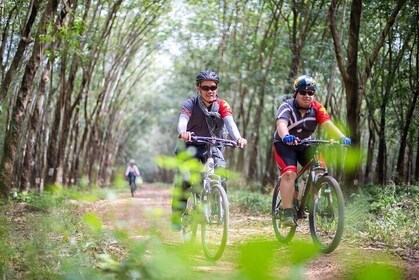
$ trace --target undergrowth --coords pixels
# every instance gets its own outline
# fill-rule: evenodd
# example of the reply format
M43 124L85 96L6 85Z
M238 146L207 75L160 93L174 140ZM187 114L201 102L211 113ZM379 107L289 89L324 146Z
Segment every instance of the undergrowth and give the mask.
M100 234L90 228L88 224L83 220L83 213L80 209L80 204L68 199L68 196L56 195L46 192L41 195L33 194L28 194L21 197L16 197L17 201L3 205L0 209L0 247L0 275L2 279L59 279L68 270L73 272L78 271L79 275L87 276L91 280L96 262L96 254L103 252L113 238L104 232Z
M404 186L388 185L386 186L364 186L362 195L358 195L348 204L346 218L346 226L345 231L347 236L357 240L366 244L374 242L378 242L388 247L395 248L409 248L413 251L419 249L419 242L417 233L419 232L419 221L417 217L419 216L419 186Z
M419 232L419 186L398 186L391 184L386 186L365 186L362 190L362 194L358 194L351 198L346 206L345 225L344 235L349 242L365 246L374 245L394 249L399 249L401 254L409 256L419 249L419 241L417 233ZM229 191L229 200L233 208L253 215L263 213L268 215L271 211L271 195L265 195L247 190L242 189L238 190Z
M33 194L18 196L14 202L0 205L0 279L202 279L279 279L302 279L304 275L303 264L316 257L318 253L314 251L312 242L300 243L297 239L287 249L290 257L284 263L291 268L289 274L280 276L271 272L278 268L278 263L274 263L272 257L279 255L277 242L269 242L257 240L244 243L238 250L234 265L239 269L230 273L216 272L217 264L207 264L214 267L215 271L208 273L197 271L194 267L197 258L191 256L202 253L201 248L179 244L165 244L158 229L154 228L140 239L133 239L127 229L105 227L97 213L91 207L92 201L115 196L113 191L97 189L86 196L87 192L74 189L55 192L46 192L41 195ZM364 240L380 240L392 246L394 241L407 246L417 246L417 241L412 234L418 231L416 218L418 213L417 187L401 188L390 186L384 189L370 188L348 205L346 231L348 236ZM231 205L253 214L270 212L271 196L243 190L228 192ZM368 267L367 273L373 275L379 270ZM162 219L156 215L155 220Z
M265 213L270 213L271 211L272 198L270 195L266 195L259 193L250 191L242 190L238 190L236 191L228 191L228 197L229 201L233 209L236 209L240 211L254 214Z

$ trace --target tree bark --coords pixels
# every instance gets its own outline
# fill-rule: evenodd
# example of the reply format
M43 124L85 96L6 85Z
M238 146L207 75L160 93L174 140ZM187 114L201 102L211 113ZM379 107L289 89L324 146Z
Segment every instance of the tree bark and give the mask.
M42 104L45 98L47 88L47 84L50 78L51 65L51 61L48 61L43 71L38 91L34 100L36 103L34 110L29 121L29 135L28 139L26 143L26 147L25 154L20 182L20 189L23 193L29 191L30 185L30 175L32 170L31 166L34 159L33 151L36 143L36 139L37 133L43 113Z
M33 87L33 83L35 76L37 70L45 48L46 43L42 39L40 35L47 34L47 27L55 13L58 5L58 0L50 0L42 17L38 34L34 45L32 54L26 66L18 96L13 111L10 129L6 131L5 142L3 150L3 156L0 168L0 190L4 198L7 199L9 191L12 185L13 167L18 146L19 136L21 129L22 122L24 118L27 105L29 101L30 93Z
M364 184L370 184L373 180L371 172L373 167L372 165L373 163L375 143L375 131L373 127L374 125L371 114L369 116L368 126L369 128L369 136L367 154L367 158L365 172L364 176L365 178Z
M412 183L418 182L419 180L419 133L417 132L416 150L416 162L415 166L414 177L412 179Z
M28 12L29 16L27 21L25 25L22 29L22 33L17 49L10 66L7 72L6 72L4 80L2 82L0 92L0 103L6 98L9 87L23 59L24 52L29 44L32 43L32 39L30 37L30 32L38 14L40 5L42 4L43 0L34 0L32 3L31 8ZM2 42L5 43L5 41Z

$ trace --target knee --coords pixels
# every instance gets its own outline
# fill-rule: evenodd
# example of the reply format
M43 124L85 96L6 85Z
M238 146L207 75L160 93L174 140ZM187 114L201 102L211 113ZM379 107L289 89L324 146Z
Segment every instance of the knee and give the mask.
M282 174L281 175L281 180L290 181L295 181L296 177L296 173L291 171L287 171Z

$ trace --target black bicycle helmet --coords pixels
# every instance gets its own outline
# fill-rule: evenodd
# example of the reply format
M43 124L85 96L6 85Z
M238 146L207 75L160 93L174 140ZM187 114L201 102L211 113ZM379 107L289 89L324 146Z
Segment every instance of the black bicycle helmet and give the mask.
M297 78L294 83L294 91L295 93L303 90L312 90L315 92L317 89L316 81L312 78L306 75L304 75Z
M206 70L199 73L196 78L196 84L198 85L203 81L213 81L217 83L218 85L219 81L219 77L217 73L211 70Z

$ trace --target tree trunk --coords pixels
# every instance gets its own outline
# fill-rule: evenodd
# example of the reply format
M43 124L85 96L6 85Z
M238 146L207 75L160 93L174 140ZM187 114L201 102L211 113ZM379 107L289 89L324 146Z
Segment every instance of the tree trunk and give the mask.
M381 103L380 116L380 128L378 138L379 136L378 142L377 169L377 182L382 185L384 185L385 184L387 180L386 176L387 172L387 159L386 136L385 132L386 124L386 117L385 113L386 109L386 102L384 102L385 98L384 97L382 104Z
M364 184L370 184L373 180L371 172L373 167L373 163L375 143L375 131L373 128L374 124L373 123L371 113L370 111L368 124L369 128L369 136L367 154L367 158L365 172L365 179Z
M405 168L405 154L407 143L407 139L409 131L410 125L411 125L419 93L419 87L417 87L413 94L413 98L412 102L411 102L405 118L406 122L403 129L400 141L400 147L398 155L397 166L397 174L396 183L407 183L406 179L404 178ZM418 81L416 83L419 85Z
M52 62L48 61L42 74L39 88L35 98L36 102L31 118L29 120L29 135L28 139L26 143L26 148L22 171L21 176L20 183L20 187L22 192L28 192L30 185L30 178L32 162L34 160L34 156L33 152L36 141L36 137L43 111L42 107L42 103L45 97L47 88L47 84L50 78L51 63Z
M346 95L347 119L349 130L355 147L360 147L361 133L360 128L361 104L362 98L365 92L365 87L373 66L377 58L379 52L384 43L384 40L388 34L400 10L407 0L399 0L393 10L370 55L367 60L364 70L361 75L362 79L359 82L358 59L358 48L360 24L362 9L362 0L356 0L352 1L351 8L348 45L346 66L343 58L341 42L339 38L335 21L335 16L338 0L332 0L329 7L328 22L332 36L339 70L340 70L344 83ZM344 185L349 186L354 185L359 191L359 184L358 180L359 174L359 169L355 172L350 174L346 177Z
M50 0L47 6L42 19L41 19L39 31L33 48L33 52L26 66L18 96L13 111L10 129L6 131L5 141L3 155L0 168L0 190L4 198L7 199L9 191L12 185L13 167L18 147L19 135L21 131L21 127L33 85L34 78L44 51L46 43L42 40L41 36L47 33L47 26L50 23L58 5L58 1L54 0Z
M416 162L415 166L414 177L412 179L412 183L418 182L419 180L419 134L416 130L417 135L416 152Z
M30 37L30 33L33 25L36 19L39 9L39 8L43 1L41 0L34 0L32 3L31 8L28 13L29 13L28 19L22 31L21 37L16 51L10 66L3 80L1 85L0 96L0 103L6 98L9 87L24 57L24 53L27 46L33 41ZM3 41L4 45L7 41ZM0 55L3 55L1 51Z

